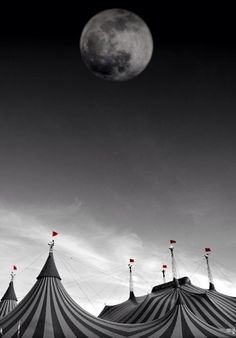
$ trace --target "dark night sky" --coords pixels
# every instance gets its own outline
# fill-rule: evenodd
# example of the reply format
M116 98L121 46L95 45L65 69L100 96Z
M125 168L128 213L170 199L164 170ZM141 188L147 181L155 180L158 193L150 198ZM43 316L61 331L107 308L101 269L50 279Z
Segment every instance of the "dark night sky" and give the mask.
M21 5L1 12L0 33L0 204L1 211L0 227L3 240L7 243L11 232L19 223L19 232L11 243L20 247L28 245L33 255L33 249L27 241L26 229L36 231L30 224L33 218L39 228L50 232L52 223L64 235L70 234L84 239L84 243L100 257L107 257L109 248L103 246L108 232L119 244L126 234L134 245L133 250L126 249L123 255L138 255L134 249L138 247L140 259L144 259L147 247L158 255L157 251L167 249L170 237L175 238L184 252L189 251L191 257L201 255L205 246L213 247L216 257L226 268L226 275L231 269L235 245L236 201L235 185L236 159L236 132L235 97L236 77L234 20L232 8L210 7L195 3L196 7L183 5L150 5L145 8L111 3L77 10L74 3L59 6L35 4L24 9ZM104 82L90 74L80 59L79 42L80 34L87 21L99 11L115 7L123 8L133 11L144 19L150 28L154 41L154 53L150 64L142 74L133 80L121 83ZM101 238L95 244L90 236L95 227ZM12 255L4 263L5 271L13 259Z

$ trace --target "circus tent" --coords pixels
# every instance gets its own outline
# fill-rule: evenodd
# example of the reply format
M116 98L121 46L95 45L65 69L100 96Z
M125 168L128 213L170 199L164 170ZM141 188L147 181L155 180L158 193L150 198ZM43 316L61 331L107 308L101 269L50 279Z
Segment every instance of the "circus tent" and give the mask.
M124 304L128 304L129 300L120 304L110 306L106 306L100 314L99 317L111 321L123 323L142 323L155 321L161 319L174 310L178 298L181 297L182 302L187 309L200 320L216 328L224 328L226 329L234 327L236 322L236 298L224 295L216 291L213 281L212 275L209 263L209 253L205 255L207 265L207 269L209 281L209 289L203 289L193 285L188 277L184 277L179 279L176 278L176 272L173 246L172 244L171 251L173 281L153 287L152 292L146 296L143 297L139 297L140 301L135 307L127 306L124 311ZM206 251L209 252L210 248Z
M13 280L14 276L13 272L11 275L11 280L7 289L1 300L0 305L0 318L2 318L5 316L15 308L17 304L17 298L15 293Z
M176 301L180 295L186 307L201 320L217 328L228 328L233 326L236 321L236 301L233 299L229 299L223 295L217 295L217 291L212 291L206 290L193 286L189 278L185 277L178 280L178 285L174 282L163 284L153 288L152 292L145 297L137 306L129 311L125 312L119 304L112 307L106 307L99 316L101 318L122 323L139 323L150 322L162 318L176 306Z
M54 241L50 245L49 255L33 287L23 299L10 313L0 320L0 335L7 338L30 337L39 338L37 337L57 338L66 337L70 338L75 337L86 337L90 338L97 337L144 337L166 337L185 338L194 337L198 338L205 337L231 337L232 335L223 327L217 328L204 321L194 314L189 308L184 298L183 293L177 283L171 292L175 295L171 304L161 318L155 319L151 321L143 323L130 324L116 323L98 318L90 314L81 308L68 294L62 285L61 278L56 267L53 254Z

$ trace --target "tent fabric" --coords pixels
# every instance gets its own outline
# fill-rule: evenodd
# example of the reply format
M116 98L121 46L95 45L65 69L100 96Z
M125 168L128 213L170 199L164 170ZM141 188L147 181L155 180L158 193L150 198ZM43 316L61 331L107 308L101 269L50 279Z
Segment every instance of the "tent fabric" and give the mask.
M131 311L138 307L138 305L144 301L147 296L135 297L134 295L134 298L130 298L127 300L117 305L112 306L105 306L102 312L100 313L98 317L100 318L104 318L108 315L109 316L109 320L119 322L124 322L124 318L131 313Z
M6 291L1 300L0 305L0 318L4 317L5 316L11 311L14 309L17 304L17 299L14 288L13 281L10 281L9 285Z
M16 307L17 303L16 301L12 300L5 300L0 302L0 318L3 318L4 317Z
M220 330L211 326L206 323L202 321L194 315L182 301L180 296L179 296L173 309L166 314L165 316L158 320L150 323L150 327L148 331L146 331L146 336L137 335L137 337L155 337L168 338L166 337L180 338L184 337L189 338L197 337L195 338L210 337L219 337L232 336L223 329Z

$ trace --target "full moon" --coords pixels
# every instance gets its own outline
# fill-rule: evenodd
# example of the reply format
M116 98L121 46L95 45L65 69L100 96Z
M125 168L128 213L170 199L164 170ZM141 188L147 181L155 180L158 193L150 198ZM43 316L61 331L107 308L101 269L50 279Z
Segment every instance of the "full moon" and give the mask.
M148 27L144 21L137 15L129 11L122 9L108 9L97 14L88 21L82 32L80 42L80 48L82 59L90 71L95 75L103 79L113 81L125 81L133 78L142 72L148 64L152 56L153 48L153 43L152 36Z

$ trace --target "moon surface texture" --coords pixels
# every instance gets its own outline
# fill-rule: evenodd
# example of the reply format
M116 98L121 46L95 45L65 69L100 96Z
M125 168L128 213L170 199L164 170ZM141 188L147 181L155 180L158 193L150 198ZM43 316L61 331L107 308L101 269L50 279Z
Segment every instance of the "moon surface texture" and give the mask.
M129 11L122 9L109 9L99 13L90 19L82 31L80 42L80 48L82 59L90 71L95 75L103 79L113 81L124 81L133 78L142 72L148 64L152 56L153 50L153 43L152 36L148 27L144 21L137 15Z

